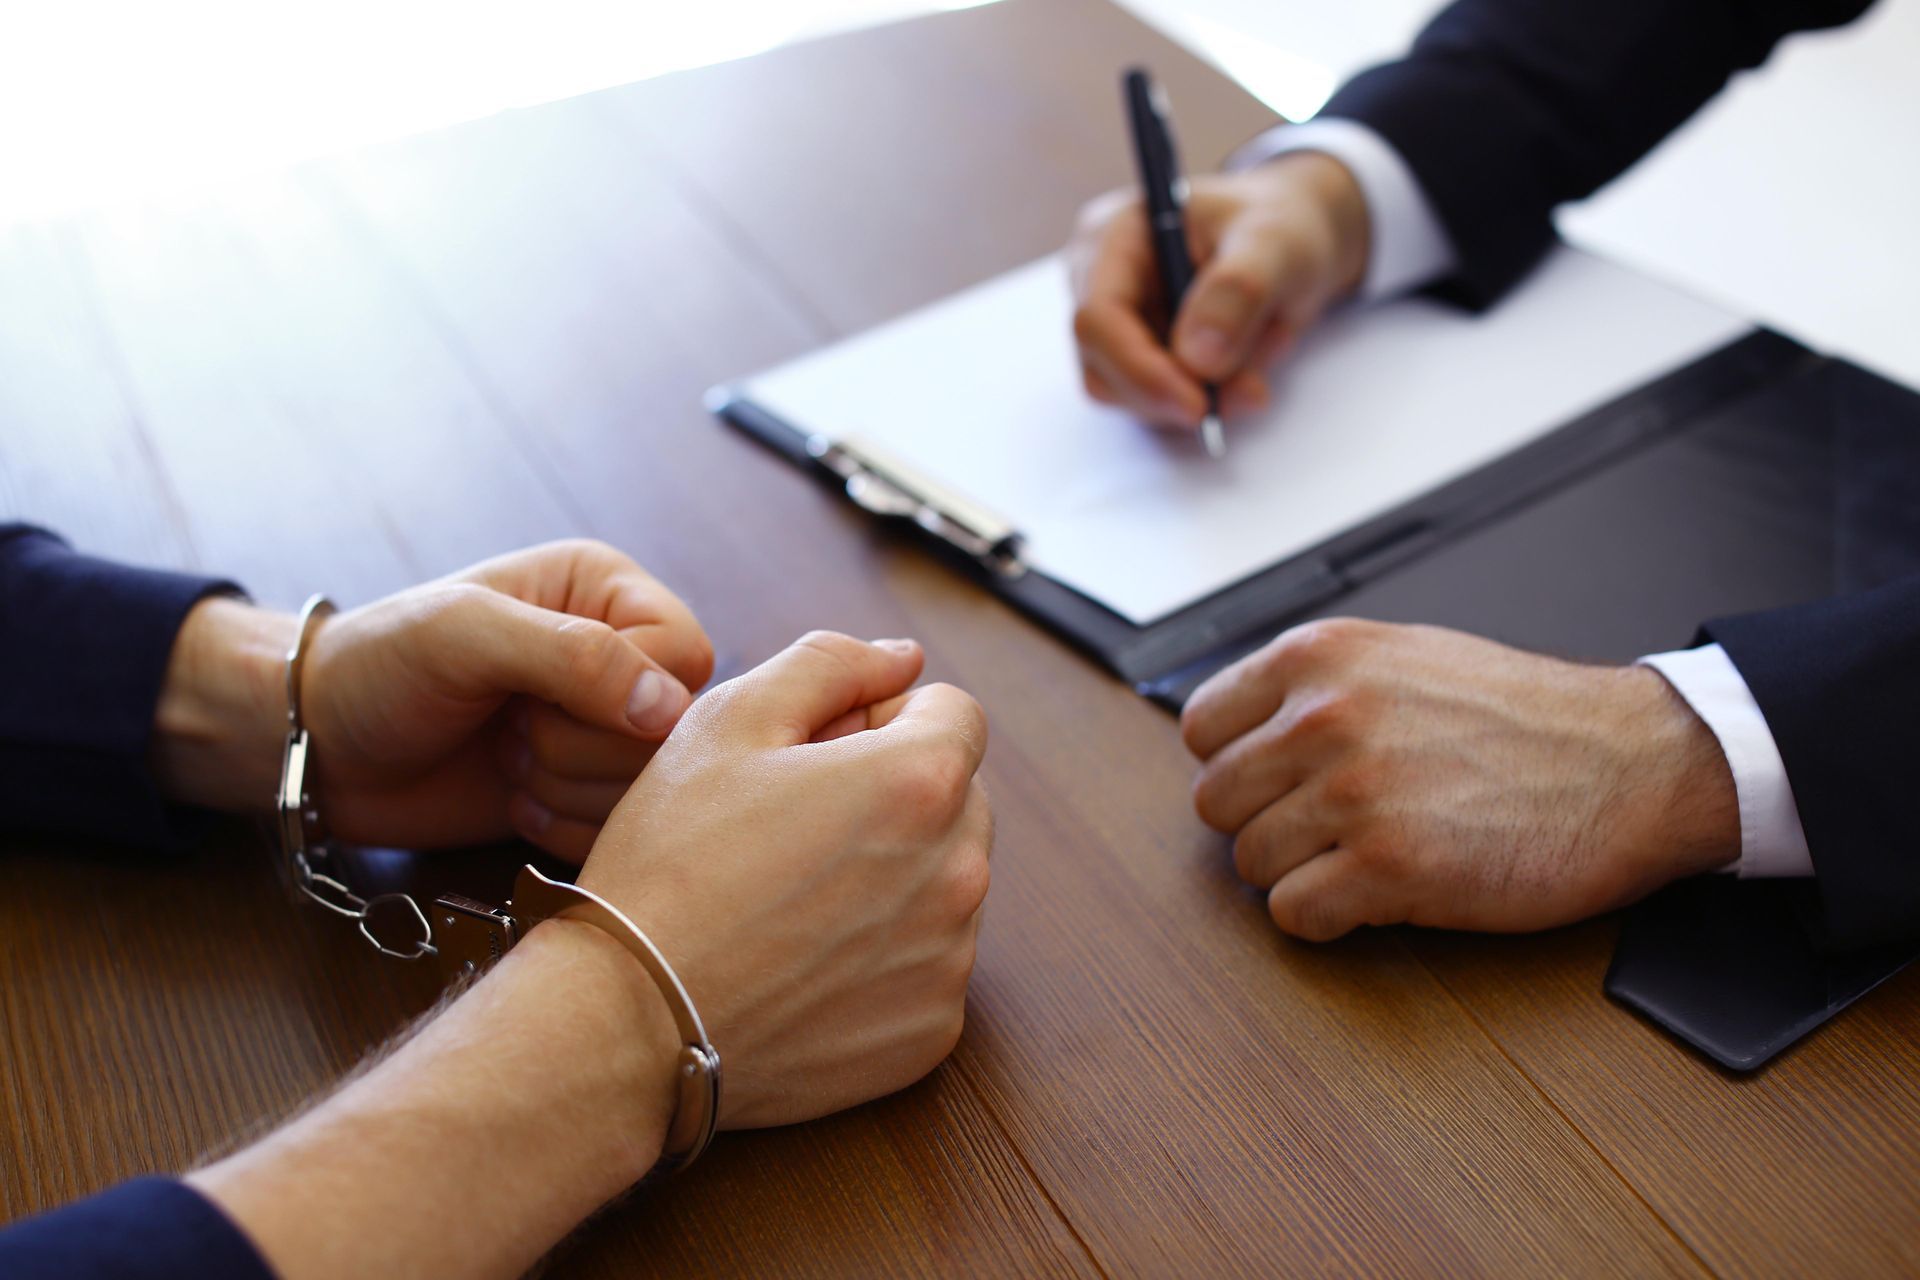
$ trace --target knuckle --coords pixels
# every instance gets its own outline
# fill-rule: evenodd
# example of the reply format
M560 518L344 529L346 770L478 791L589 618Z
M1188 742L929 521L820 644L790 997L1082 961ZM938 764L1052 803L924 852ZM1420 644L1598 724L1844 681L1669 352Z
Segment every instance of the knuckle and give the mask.
M488 608L495 593L489 588L478 583L453 581L436 584L426 590L421 604L424 617L430 621L459 621L478 620L478 615Z
M1372 764L1357 762L1336 769L1326 775L1321 785L1322 799L1333 811L1350 816L1357 816L1369 812L1385 790L1380 770Z
M1210 277L1207 283L1209 299L1214 305L1230 310L1237 315L1251 314L1265 307L1272 291L1272 282L1248 267L1234 264L1220 266Z
M937 829L948 825L964 803L971 774L958 748L944 744L918 751L912 760L895 769L891 778L895 802L903 813L918 827Z
M1379 628L1378 624L1363 619L1348 617L1331 617L1312 620L1291 630L1296 642L1305 651L1330 659L1340 659L1349 657L1367 644Z
M1092 304L1081 304L1075 308L1072 321L1072 331L1076 341L1082 347L1098 346L1104 330L1104 320L1099 307Z
M1382 700L1362 682L1348 678L1329 689L1323 689L1295 710L1286 732L1295 739L1316 742L1348 751L1363 749L1371 753L1381 745L1381 736L1376 731L1382 719ZM1369 773L1379 773L1378 763L1368 763Z
M793 647L813 651L838 660L846 660L861 643L844 633L816 628L805 633L796 640Z
M1270 657L1296 667L1308 667L1324 663L1339 658L1350 632L1346 619L1316 619L1291 628L1269 646Z
M596 559L613 557L625 560L625 556L610 545L597 539L582 537L573 537L553 541L544 545L542 550L576 559Z
M1287 730L1288 735L1298 739L1318 741L1338 745L1350 743L1356 733L1358 714L1350 696L1337 692L1316 698L1296 712Z
M971 851L956 859L947 870L945 888L947 915L956 920L967 920L977 913L986 900L990 890L991 878L990 863L982 851Z
M1245 660L1247 674L1251 682L1264 685L1280 684L1283 688L1288 681L1308 673L1316 652L1314 635L1299 633L1313 624L1303 624L1280 634Z
M1407 878L1414 870L1412 852L1408 846L1378 830L1365 829L1343 839L1343 846L1358 865L1371 875L1382 880L1395 881Z
M602 683L624 665L628 645L608 624L595 619L569 617L560 624L558 631L566 646L565 661L568 675L575 687L591 687Z
M980 702L970 694L949 683L935 682L924 687L926 692L942 697L951 705L953 730L960 740L956 745L984 754L989 722L984 708ZM957 763L965 766L970 762L965 750ZM972 777L972 770L968 768L967 777Z
M856 673L861 652L866 647L859 641L843 633L824 630L812 630L799 637L794 643L791 649L810 656L810 661L833 669L836 677L851 677Z
M955 1007L940 1021L934 1045L935 1053L933 1065L948 1058L957 1048L964 1034L966 1017L964 1001L957 1001Z
M1399 845L1391 841L1384 841L1372 833L1349 838L1342 846L1354 859L1354 863L1372 875L1386 879L1397 879L1404 867Z

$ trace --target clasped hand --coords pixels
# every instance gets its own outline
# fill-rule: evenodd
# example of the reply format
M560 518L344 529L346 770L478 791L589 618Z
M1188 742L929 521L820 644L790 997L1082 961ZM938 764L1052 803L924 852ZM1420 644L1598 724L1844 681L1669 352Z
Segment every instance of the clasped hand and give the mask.
M301 688L322 816L334 835L355 842L435 848L519 835L584 867L580 879L641 922L686 982L727 1067L725 1125L778 1124L822 1114L903 1086L929 1071L957 1042L987 879L992 820L977 774L988 737L979 704L946 684L914 688L924 661L918 644L811 633L768 662L692 701L713 667L709 642L685 604L629 558L597 542L561 542L505 556L327 620L313 637ZM161 776L179 798L229 808L257 807L269 794L285 724L284 659L294 620L235 601L216 598L193 611L169 667L156 747Z
M712 672L710 641L682 600L628 557L601 543L569 540L510 554L331 619L321 626L312 644L303 690L323 817L341 839L423 848L472 844L516 835L576 864L585 858L605 820Z
M988 875L992 821L977 775L988 737L979 705L950 685L916 686L924 661L918 644L812 632L770 661L692 701L712 664L706 639L683 604L624 556L593 543L562 543L499 559L321 624L301 693L319 775L319 804L340 836L423 846L491 838L515 829L558 854L585 859L579 878L645 930L684 983L724 1064L721 1124L733 1128L797 1122L870 1099L917 1081L951 1052L960 1035ZM554 1240L654 1166L675 1112L679 1034L653 981L610 934L563 917L538 924L490 972L392 1055L271 1137L191 1176L287 1275L409 1272L519 1274ZM265 768L287 723L280 678L294 620L217 599L194 609L171 663L158 726L159 773L184 798L257 806L272 790ZM330 1214L311 1214L314 1186L324 1187Z
M519 835L584 867L580 881L627 910L672 960L702 1010L729 1073L723 1123L734 1128L807 1119L907 1085L935 1066L958 1041L987 874L992 819L976 774L986 747L986 720L974 700L946 684L912 688L924 662L918 645L813 632L767 663L691 702L713 667L710 644L684 603L626 557L598 543L567 542L510 555L341 616L322 626L307 671L308 712L326 817L340 836L408 845L446 845Z

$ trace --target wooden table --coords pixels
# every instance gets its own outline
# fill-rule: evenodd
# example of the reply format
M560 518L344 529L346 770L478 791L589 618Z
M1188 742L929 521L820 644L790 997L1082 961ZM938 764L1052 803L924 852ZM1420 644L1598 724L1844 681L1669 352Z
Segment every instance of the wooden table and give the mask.
M1602 1274L1913 1275L1920 1267L1920 973L1910 972L1753 1080L1722 1075L1603 999L1613 922L1497 940L1390 929L1315 948L1279 937L1187 802L1191 767L1169 718L1019 617L705 415L700 392L1055 249L1082 200L1128 179L1113 73L1145 58L1172 88L1190 157L1208 164L1271 117L1223 79L1099 0L1012 0L526 110L243 185L194 207L111 212L0 235L0 512L44 520L98 553L229 572L280 606L318 587L359 602L518 544L585 533L630 549L690 599L732 674L813 626L925 639L933 672L978 694L994 722L987 776L1000 819L994 888L963 1042L949 1064L907 1092L805 1128L729 1136L690 1176L605 1214L564 1250L554 1274ZM15 1217L143 1171L176 1169L319 1090L432 998L425 975L372 956L334 920L286 906L254 832L231 827L182 860L139 858L42 838L9 838L0 857L0 1216ZM1430 589L1357 606L1498 627L1492 602Z

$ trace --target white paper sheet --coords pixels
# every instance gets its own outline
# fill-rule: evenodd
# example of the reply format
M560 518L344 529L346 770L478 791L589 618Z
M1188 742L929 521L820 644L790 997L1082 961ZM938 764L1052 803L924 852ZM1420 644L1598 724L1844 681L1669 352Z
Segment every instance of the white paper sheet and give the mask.
M1477 316L1419 297L1351 310L1329 320L1275 374L1275 401L1259 418L1228 424L1225 461L1210 461L1195 438L1164 434L1087 400L1081 390L1069 332L1070 306L1063 266L1050 257L748 381L744 389L755 402L804 432L872 442L942 484L994 510L1021 531L1026 562L1140 624L1149 623L1523 445L1584 411L1737 337L1749 323L1678 291L1578 251L1561 248L1496 309Z

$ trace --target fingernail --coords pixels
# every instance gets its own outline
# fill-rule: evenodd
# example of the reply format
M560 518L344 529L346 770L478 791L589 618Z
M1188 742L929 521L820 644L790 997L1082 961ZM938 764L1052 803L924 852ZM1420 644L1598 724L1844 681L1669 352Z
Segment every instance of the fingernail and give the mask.
M1224 331L1215 327L1205 326L1188 331L1181 344L1181 355L1183 362L1196 367L1216 368L1225 363L1230 355L1230 338Z
M883 648L895 653L906 655L913 653L917 647L916 642L909 639L897 638L876 639L872 642L875 646Z
M630 723L644 734L663 734L671 729L690 702L690 695L680 683L654 668L648 668L639 678L630 696L626 711Z
M553 814L549 809L524 793L515 793L510 803L510 820L517 831L528 837L537 837L544 834L552 824Z

